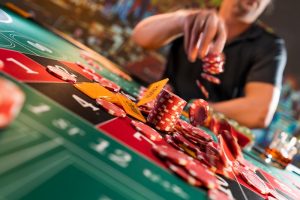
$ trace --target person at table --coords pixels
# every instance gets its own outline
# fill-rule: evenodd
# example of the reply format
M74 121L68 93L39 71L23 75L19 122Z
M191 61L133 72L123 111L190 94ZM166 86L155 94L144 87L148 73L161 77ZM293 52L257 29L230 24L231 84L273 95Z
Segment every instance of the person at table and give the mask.
M259 24L258 18L271 3L271 0L223 0L218 10L210 9L191 9L179 10L174 12L155 15L145 19L139 23L134 29L132 37L135 42L145 48L150 49L157 49L167 44L172 43L164 76L170 78L170 83L178 95L186 99L205 98L195 83L197 79L204 85L210 94L208 100L212 108L216 111L223 113L227 116L250 128L263 128L268 126L276 109L279 99L283 73L286 62L286 50L284 40L273 33L267 30ZM219 54L223 51L226 57L225 71L217 76L221 81L220 85L213 84L201 78L200 74L203 72L201 59L209 53Z

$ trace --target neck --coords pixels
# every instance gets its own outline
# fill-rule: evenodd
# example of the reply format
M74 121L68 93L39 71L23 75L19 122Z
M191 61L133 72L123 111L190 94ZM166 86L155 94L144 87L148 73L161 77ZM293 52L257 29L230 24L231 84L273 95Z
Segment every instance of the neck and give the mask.
M226 20L225 18L225 22L227 30L227 42L228 42L234 39L241 34L247 30L251 25L251 24L244 23L240 21L236 20Z
M234 39L248 29L251 25L252 24L246 23L244 22L237 17L232 15L228 10L231 10L226 8L229 6L233 6L231 5L223 4L225 5L222 5L219 11L219 14L224 21L227 29L227 42L229 42Z

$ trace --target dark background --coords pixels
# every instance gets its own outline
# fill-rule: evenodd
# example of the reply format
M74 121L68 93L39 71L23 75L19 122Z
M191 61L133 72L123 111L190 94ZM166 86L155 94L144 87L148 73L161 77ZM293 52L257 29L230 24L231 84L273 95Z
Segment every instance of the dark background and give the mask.
M267 14L261 19L273 28L277 34L278 34L286 40L286 44L288 51L288 58L287 62L286 73L294 75L294 76L300 85L300 39L300 14L299 10L300 6L300 0L274 0L274 7L269 15Z

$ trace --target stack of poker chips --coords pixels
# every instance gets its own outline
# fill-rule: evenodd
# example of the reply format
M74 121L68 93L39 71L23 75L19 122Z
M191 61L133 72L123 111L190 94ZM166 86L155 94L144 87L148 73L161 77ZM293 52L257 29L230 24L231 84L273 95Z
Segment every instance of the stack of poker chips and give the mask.
M225 55L223 53L219 54L215 54L211 53L212 54L209 54L205 57L203 59L203 71L210 74L215 74L213 75L219 74L223 72L224 72Z
M202 59L203 63L202 68L203 68L203 72L201 73L201 77L205 80L211 83L219 85L221 83L220 79L213 75L217 75L224 72L225 56L223 53L218 54L212 53L210 53ZM209 99L209 93L208 91L201 81L197 79L196 82L196 84L206 99Z
M153 109L152 109L147 118L148 123L152 124L157 130L159 130L167 132L171 132L174 128L180 116L183 109L187 102L168 90L163 89L158 96L155 101Z

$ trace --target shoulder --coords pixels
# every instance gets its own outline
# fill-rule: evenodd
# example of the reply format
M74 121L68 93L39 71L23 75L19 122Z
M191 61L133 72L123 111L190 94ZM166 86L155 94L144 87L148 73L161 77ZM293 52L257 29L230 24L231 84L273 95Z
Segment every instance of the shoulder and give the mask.
M259 22L255 24L254 27L259 34L257 38L256 37L256 42L260 44L258 46L262 48L272 48L276 47L281 49L285 49L285 43L284 39L277 34L275 32L272 28L261 22Z

